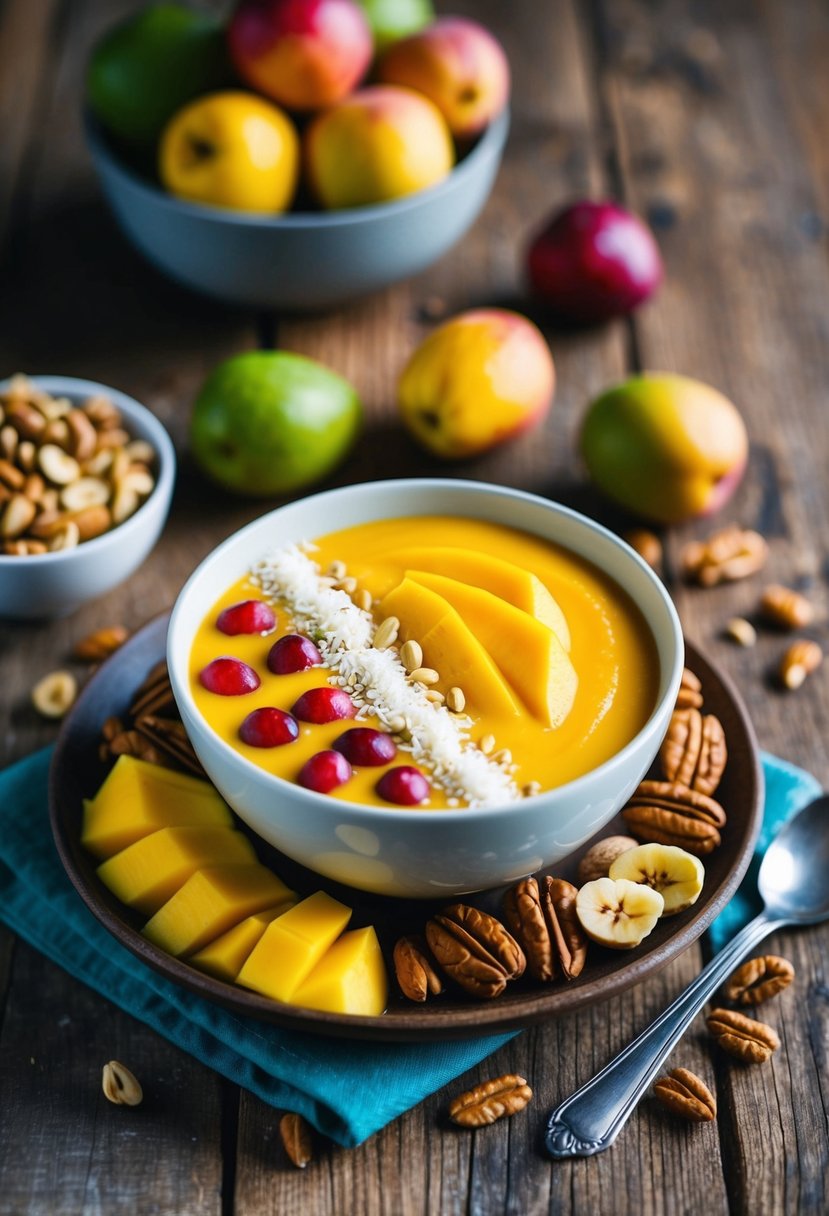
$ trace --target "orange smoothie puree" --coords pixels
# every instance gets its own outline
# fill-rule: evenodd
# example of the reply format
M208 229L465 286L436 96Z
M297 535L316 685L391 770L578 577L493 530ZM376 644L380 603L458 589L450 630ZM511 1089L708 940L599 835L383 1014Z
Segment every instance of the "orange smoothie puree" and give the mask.
M378 625L392 610L400 622L398 646L410 638L423 644L423 666L435 668L440 677L434 688L445 695L451 686L463 688L472 742L494 736L494 750L509 749L513 779L519 790L533 782L548 790L592 770L622 749L644 725L656 702L659 669L655 643L639 610L623 590L587 561L543 539L486 521L446 517L410 517L360 525L318 538L309 556L325 574L332 562L343 562L349 576L372 595L374 620ZM312 725L301 722L299 738L286 746L264 749L244 745L237 733L244 716L262 705L288 710L303 690L327 684L331 672L321 666L289 675L271 675L265 661L276 639L297 630L285 605L271 602L278 620L271 634L226 636L215 625L220 610L245 599L263 598L261 588L244 577L211 606L194 639L190 661L193 697L208 723L240 753L278 776L295 781L302 764L353 725L379 726L375 718ZM262 681L258 690L240 697L222 697L199 684L199 671L221 654L240 658L254 668ZM374 792L384 768L362 768L327 796L395 809ZM424 636L422 604L433 609L438 593L453 605L454 632ZM424 809L446 807L448 798L435 784ZM414 763L408 752L400 749L394 765ZM559 671L569 672L566 692L558 692ZM472 656L458 678L458 655ZM555 661L546 669L547 641ZM417 763L428 778L429 764Z

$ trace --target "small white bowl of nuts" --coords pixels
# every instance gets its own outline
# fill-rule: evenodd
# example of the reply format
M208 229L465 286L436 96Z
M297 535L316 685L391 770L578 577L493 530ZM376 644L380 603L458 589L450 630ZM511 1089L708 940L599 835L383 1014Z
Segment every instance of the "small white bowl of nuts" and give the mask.
M122 392L94 382L72 377L16 375L0 383L0 617L49 618L68 614L84 602L101 595L128 577L145 559L160 536L169 508L175 476L175 451L167 432L150 411Z

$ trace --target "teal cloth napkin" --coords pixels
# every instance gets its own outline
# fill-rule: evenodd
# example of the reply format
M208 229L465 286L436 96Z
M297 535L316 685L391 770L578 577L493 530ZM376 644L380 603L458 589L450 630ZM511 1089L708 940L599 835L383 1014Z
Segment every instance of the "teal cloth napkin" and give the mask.
M215 1070L277 1107L298 1111L320 1130L340 1144L352 1147L493 1052L513 1036L508 1034L463 1042L376 1045L360 1042L330 1040L282 1029L232 1014L163 979L120 946L86 909L62 869L51 836L47 811L47 777L50 752L47 748L0 772L0 916L15 932L69 972ZM818 784L807 773L772 757L765 756L766 809L758 856L781 823L818 792ZM751 876L711 929L716 949L756 910L756 857Z

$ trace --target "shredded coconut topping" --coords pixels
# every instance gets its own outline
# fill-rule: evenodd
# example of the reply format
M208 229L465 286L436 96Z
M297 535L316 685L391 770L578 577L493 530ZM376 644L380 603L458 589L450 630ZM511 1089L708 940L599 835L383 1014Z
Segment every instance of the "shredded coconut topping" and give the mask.
M490 806L520 800L520 794L507 768L493 761L469 740L470 718L450 713L445 706L428 700L425 687L410 681L396 650L373 648L374 622L370 613L357 607L346 592L335 587L331 578L326 578L303 549L310 547L290 544L267 555L252 568L252 578L266 596L284 602L297 625L315 639L323 658L323 665L331 671L330 682L346 689L358 707L358 719L373 713L387 730L399 737L401 749L410 752L414 760L429 766L434 781L447 793L450 806L462 798L471 807Z

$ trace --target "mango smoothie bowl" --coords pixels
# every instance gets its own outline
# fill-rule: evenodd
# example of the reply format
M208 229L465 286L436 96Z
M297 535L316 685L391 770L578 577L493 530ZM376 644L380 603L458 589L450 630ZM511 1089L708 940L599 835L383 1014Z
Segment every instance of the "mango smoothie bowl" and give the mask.
M437 898L494 887L557 862L611 820L646 771L664 735L682 672L683 644L676 611L661 583L632 551L604 528L568 509L524 493L476 483L421 479L366 484L316 495L267 514L225 541L195 571L177 599L168 633L167 660L175 699L198 758L224 799L255 832L290 857L329 879L386 896Z

